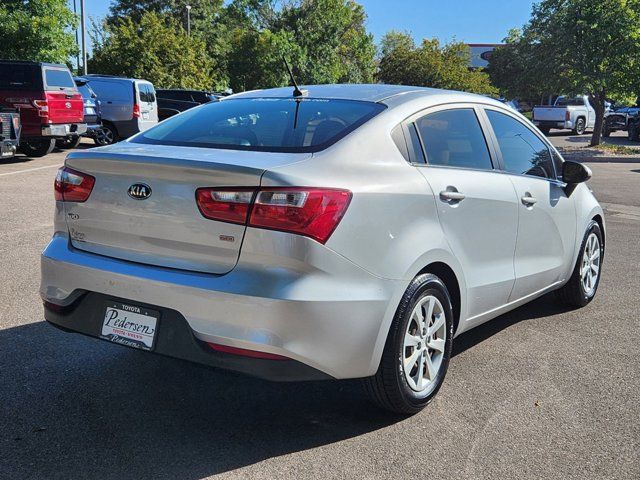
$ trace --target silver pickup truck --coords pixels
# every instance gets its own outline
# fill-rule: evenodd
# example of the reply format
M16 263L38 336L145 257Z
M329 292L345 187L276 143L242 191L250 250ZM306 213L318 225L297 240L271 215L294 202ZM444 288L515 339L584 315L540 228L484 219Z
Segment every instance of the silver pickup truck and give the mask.
M581 135L585 133L586 129L595 127L596 113L590 103L587 95L581 96L573 97L559 96L556 100L554 106L536 106L533 110L533 122L544 134L548 134L551 129L572 130L574 134Z

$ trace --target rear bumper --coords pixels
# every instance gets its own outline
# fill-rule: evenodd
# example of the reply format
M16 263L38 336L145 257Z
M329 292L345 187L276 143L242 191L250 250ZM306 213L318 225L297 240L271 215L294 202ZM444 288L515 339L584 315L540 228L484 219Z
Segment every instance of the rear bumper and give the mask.
M79 135L84 134L87 130L87 124L83 123L74 123L72 124L54 124L43 126L41 130L41 135L45 137L63 137L71 135Z
M208 348L205 343L196 338L184 317L173 309L161 308L160 313L158 335L153 349L155 353L223 369L248 374L272 381L326 380L331 377L302 363L292 360L268 360L221 353ZM125 299L115 298L95 293L86 293L81 296L69 307L60 311L55 311L45 306L44 312L46 320L51 324L66 331L76 332L96 338L100 336L104 313L102 308L107 302L115 300L126 304L130 303L156 309L156 306L148 306Z
M533 123L538 127L544 127L558 129L569 129L573 128L572 121L554 121L538 120L534 120Z
M373 276L327 248L308 239L296 239L308 243L307 257L324 265L322 271L307 263L306 272L297 268L289 269L287 263L271 266L267 257L260 256L260 261L243 264L242 259L233 271L222 276L156 267L119 260L77 250L71 246L67 235L58 233L43 252L41 259L42 278L40 292L43 300L63 306L72 304L84 295L95 298L94 294L123 299L135 305L146 305L155 310L171 311L173 316L183 318L191 336L196 340L284 356L333 378L356 378L372 375L376 371L385 337L380 335L382 325L395 311L392 300L403 287L401 280L388 280ZM102 304L83 301L82 313L74 314L72 323L60 326L92 335L96 326L86 332L81 322L97 322L104 313ZM207 363L167 349L160 353ZM251 371L250 366L243 372L263 376L259 370ZM47 319L55 324L57 319L49 313ZM295 380L305 379L304 375L296 373ZM278 232L268 232L274 235L286 235ZM315 372L309 379L319 378ZM224 368L231 368L226 364L218 364Z

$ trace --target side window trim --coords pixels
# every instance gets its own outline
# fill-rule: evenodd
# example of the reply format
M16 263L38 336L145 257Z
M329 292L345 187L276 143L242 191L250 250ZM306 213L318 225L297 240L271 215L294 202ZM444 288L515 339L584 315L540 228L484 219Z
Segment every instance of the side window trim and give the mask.
M488 172L500 171L498 157L496 154L495 147L487 134L493 130L487 128L488 118L485 123L484 113L480 105L469 103L462 103L458 104L449 104L430 107L415 114L404 122L406 129L414 128L419 141L425 163L417 162L412 160L412 164L416 166L425 166L437 168L450 168L479 171ZM433 113L455 110L460 110L462 109L473 110L480 129L484 139L492 167L491 169L465 167L457 166L447 166L430 164L422 136L419 129L416 124L416 120Z
M514 175L525 176L529 178L535 178L561 184L564 184L559 178L553 159L554 148L546 138L544 138L537 132L516 116L505 110L489 105L483 105L482 107L483 118L486 119L486 127L490 133L490 136L496 152L501 171L510 175ZM491 110L506 115L526 128L533 134L546 146L549 153L550 162L554 173L554 178L546 178L538 176L526 174L519 174L507 171L505 167L500 147L492 125L489 120L486 111Z

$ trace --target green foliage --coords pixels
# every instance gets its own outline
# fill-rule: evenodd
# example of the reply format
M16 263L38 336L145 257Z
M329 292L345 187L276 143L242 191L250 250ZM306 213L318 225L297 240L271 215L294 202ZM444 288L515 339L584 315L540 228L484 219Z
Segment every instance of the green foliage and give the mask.
M91 33L93 45L93 55L89 63L90 72L128 76L150 80L157 88L195 88L210 89L220 87L213 75L213 63L207 54L204 41L197 36L188 36L183 28L171 16L153 12L143 13L138 22L126 16L115 24L94 25Z
M350 0L302 0L290 2L278 9L276 3L256 0L237 0L228 6L225 18L227 25L237 25L231 29L228 67L230 83L234 91L240 90L288 85L288 76L281 57L287 57L298 83L305 84L356 82L372 82L375 69L375 47L372 36L365 30L366 15L362 6Z
M69 9L65 0L31 0L26 2L19 0L3 0L0 4L0 57L7 59L16 59L65 63L77 52L74 35L70 31L76 25L77 19Z
M640 0L545 0L534 6L531 20L524 28L522 35L492 56L489 70L496 85L501 89L512 94L521 94L527 91L523 78L535 85L529 89L540 92L576 94L588 93L596 107L597 117L591 145L599 144L605 99L610 95L620 97L631 96L640 90ZM510 70L499 72L505 68Z
M426 39L417 47L410 34L393 31L386 34L382 40L380 49L381 53L378 76L379 80L384 83L423 86L472 92L482 94L493 95L497 93L496 89L490 84L488 75L482 71L469 69L470 53L468 46L460 42L454 42L443 45L436 39Z

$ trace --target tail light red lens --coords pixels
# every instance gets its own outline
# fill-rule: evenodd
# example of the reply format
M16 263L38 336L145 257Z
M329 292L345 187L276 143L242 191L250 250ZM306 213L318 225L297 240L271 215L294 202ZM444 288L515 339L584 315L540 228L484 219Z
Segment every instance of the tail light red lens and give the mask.
M329 238L344 215L351 199L351 193L347 190L298 187L284 187L257 190L241 188L226 189L208 188L201 188L196 191L196 199L198 207L203 216L209 219L238 224L246 224L252 227L276 230L308 236L324 244Z
M196 198L197 204L202 215L209 219L238 224L246 224L249 211L255 190L253 189L225 189L201 188L196 190Z
M32 102L33 104L36 108L38 112L38 116L41 117L47 117L49 116L49 112L48 101L46 100L33 100Z
M352 193L346 190L311 188L287 188L268 189L260 190L257 195L249 220L250 226L294 233L310 237L324 244L329 238L341 220L349 204Z
M72 169L67 167L63 167L58 170L54 185L55 199L59 201L76 202L84 202L89 198L96 179L92 176Z
M134 104L132 114L133 118L140 118L141 114L140 110L140 106L138 104Z
M568 121L570 120L571 116L570 112L568 109L565 113L565 120Z

